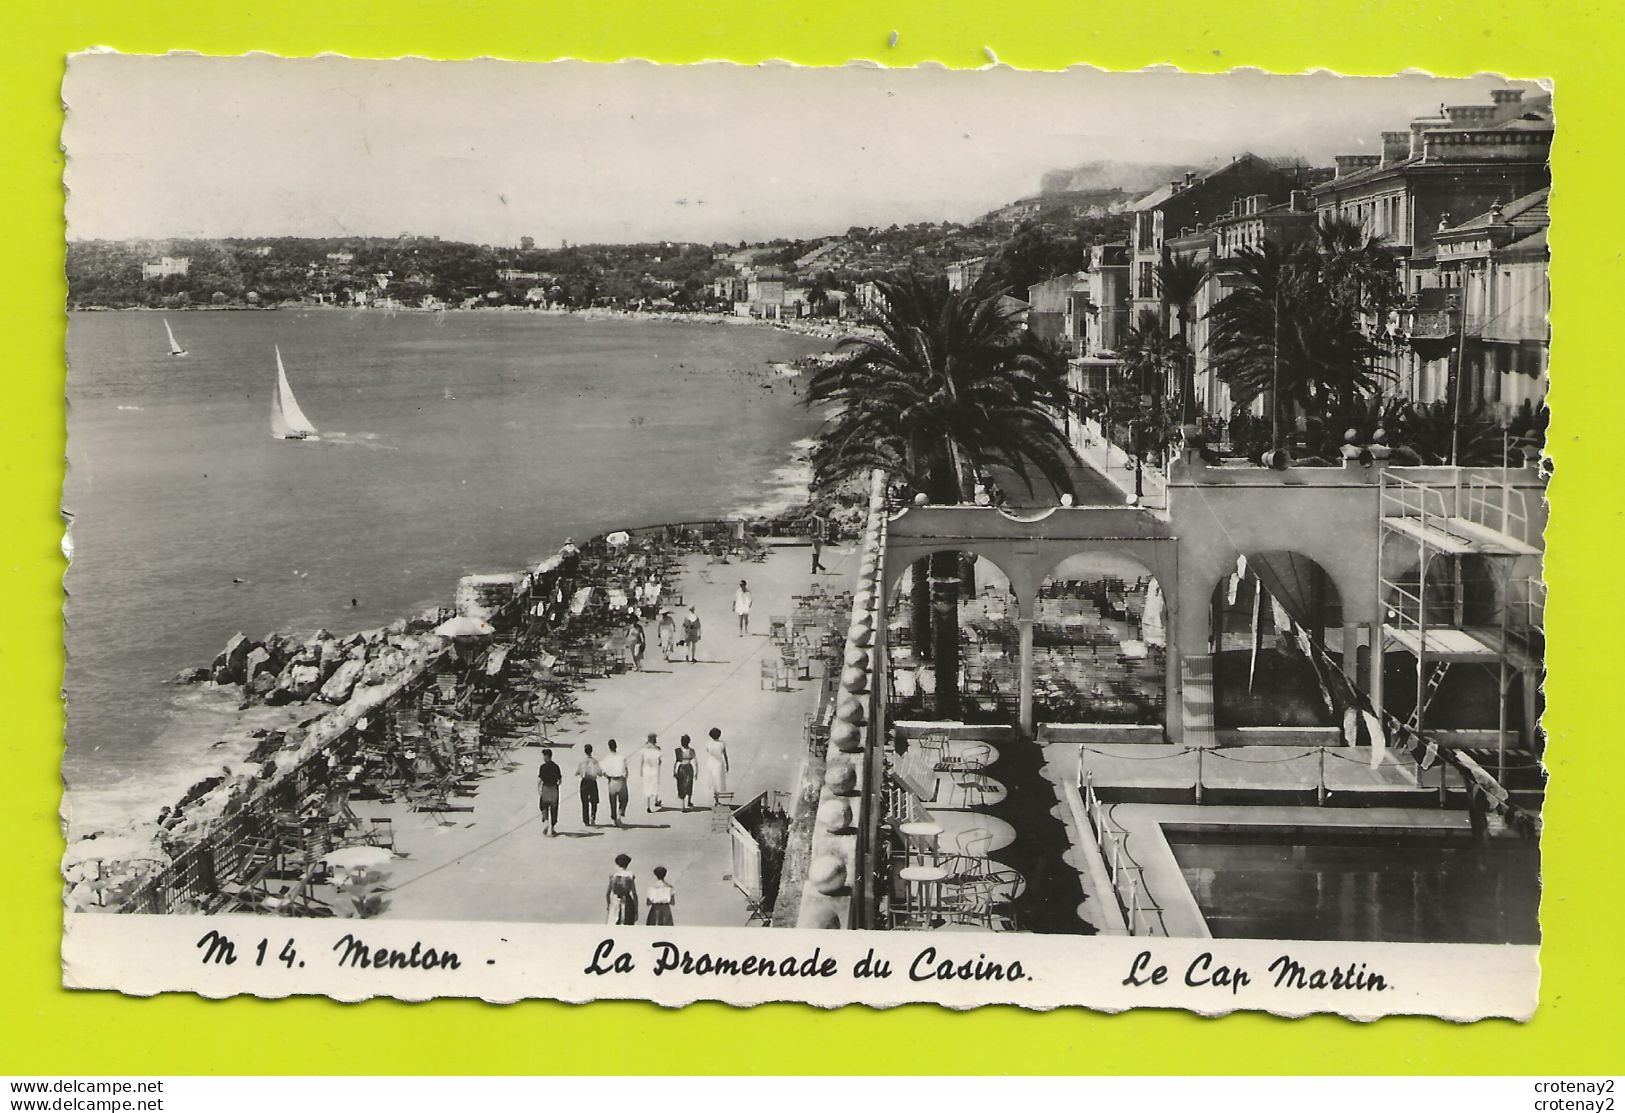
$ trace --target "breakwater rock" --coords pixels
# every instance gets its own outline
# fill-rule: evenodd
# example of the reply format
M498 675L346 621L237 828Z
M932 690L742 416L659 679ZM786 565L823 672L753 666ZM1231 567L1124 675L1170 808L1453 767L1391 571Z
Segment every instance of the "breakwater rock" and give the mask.
M429 632L438 616L429 613L410 620L400 619L386 627L356 632L342 638L322 628L303 640L289 634L273 633L258 642L237 632L209 665L185 669L173 678L177 684L210 683L241 688L243 710L260 703L272 706L316 700L337 706L348 701L357 687L382 684L426 648L443 648L446 643Z

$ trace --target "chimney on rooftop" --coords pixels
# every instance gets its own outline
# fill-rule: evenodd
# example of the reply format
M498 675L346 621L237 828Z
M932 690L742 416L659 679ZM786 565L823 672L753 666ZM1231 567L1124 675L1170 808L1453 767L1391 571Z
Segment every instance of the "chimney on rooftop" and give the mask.
M1513 104L1521 102L1524 92L1522 88L1506 88L1491 91L1492 102L1497 105Z
M1187 171L1184 176L1184 183L1187 188L1194 183L1196 176L1195 171Z
M1170 182L1170 187L1171 193L1177 193L1181 191L1182 185L1180 180L1177 179Z
M1343 178L1362 170L1377 166L1380 161L1380 156L1359 154L1333 156L1336 167L1336 178Z
M1444 112L1452 127L1470 127L1486 125L1496 114L1496 108L1490 105L1461 105L1447 107Z
M1410 153L1411 139L1410 131L1385 131L1381 133L1383 149L1382 163L1386 165L1401 161L1408 157Z
M1289 212L1306 212L1310 210L1308 192L1300 189L1291 191L1289 195Z

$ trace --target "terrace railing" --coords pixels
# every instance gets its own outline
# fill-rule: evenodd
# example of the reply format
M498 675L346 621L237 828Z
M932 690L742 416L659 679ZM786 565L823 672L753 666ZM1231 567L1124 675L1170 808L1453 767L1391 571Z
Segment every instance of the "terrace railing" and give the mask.
M1082 773L1080 788L1089 822L1106 867L1107 873L1129 934L1135 936L1168 936L1163 908L1152 898L1145 884L1144 867L1134 860L1128 849L1128 833L1111 818L1109 809L1094 791L1091 774Z

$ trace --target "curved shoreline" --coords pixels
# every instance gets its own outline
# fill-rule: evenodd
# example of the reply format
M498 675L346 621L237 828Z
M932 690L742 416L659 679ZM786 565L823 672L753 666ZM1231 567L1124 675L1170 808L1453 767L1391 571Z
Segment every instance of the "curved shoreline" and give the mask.
M432 315L442 313L518 314L589 320L632 320L695 325L757 327L833 341L848 337L876 334L874 327L845 318L761 318L709 311L670 311L598 307L581 309L510 306L464 308L401 306L344 306L291 302L265 306L226 306L194 305L172 308L140 306L71 306L68 313L138 313L249 312L258 313L280 311L361 313L390 315L400 313Z
M196 384L229 371L240 382L245 348L280 331L361 344L368 337L403 338L404 347L373 364L439 406L436 366L467 344L479 346L475 365L499 370L474 377L506 391L510 364L523 387L492 439L521 446L530 470L502 466L485 494L459 496L456 470L422 477L423 506L465 515L475 536L448 539L445 531L421 544L391 534L392 547L376 562L357 531L338 528L311 563L278 540L269 556L228 516L207 532L230 566L218 577L181 559L169 580L114 598L102 595L135 576L153 580L155 560L132 563L129 576L110 563L86 561L99 530L106 549L124 520L105 499L92 507L88 489L64 494L91 532L69 577L74 581L71 688L75 701L64 771L70 787L63 804L73 834L122 828L253 750L250 730L291 725L275 708L242 718L236 691L167 688L163 683L187 667L207 664L235 629L261 640L271 631L295 632L299 642L321 625L340 634L389 624L444 602L459 574L532 564L572 534L579 540L624 522L776 514L802 498L782 488L797 461L792 444L817 429L818 413L801 406L788 368L827 351L827 342L790 333L711 331L604 322L641 320L626 314L593 314L574 324L554 314L452 318L335 311L277 317L197 317L194 360L176 365L143 350L137 363L167 393L171 367L186 373L175 396L190 401ZM113 415L111 401L147 401L148 385L114 391L101 385L108 345L164 329L148 314L76 314L84 421L108 419L88 426L75 462L89 461L87 443L111 458L143 452L141 426L177 411L153 405L156 416ZM421 447L396 436L404 455L460 461L462 449L444 444L470 425L470 406L494 395L456 389ZM571 456L533 447L546 439L519 428L550 429L550 377L568 378L571 395L558 401L576 443L604 411L603 434ZM673 446L684 466L636 477L645 445ZM191 599L192 585L212 604L170 621L148 599ZM215 475L216 452L236 450L210 440L196 470ZM237 467L231 478L239 496L256 473ZM296 474L306 492L324 486L320 475ZM242 588L220 587L228 575L244 577ZM514 506L521 516L507 523L500 505ZM159 553L142 530L142 555ZM186 507L202 506L213 480ZM527 351L543 361L529 374ZM389 493L405 486L393 480L379 490ZM327 376L347 384L348 369ZM349 482L347 499L366 487ZM342 428L393 428L339 423Z

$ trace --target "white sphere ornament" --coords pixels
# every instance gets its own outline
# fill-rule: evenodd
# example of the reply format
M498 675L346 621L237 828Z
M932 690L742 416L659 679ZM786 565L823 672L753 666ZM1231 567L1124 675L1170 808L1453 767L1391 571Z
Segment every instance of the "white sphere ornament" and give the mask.
M867 712L863 699L851 693L843 691L836 701L835 720L861 726L867 721Z
M825 771L824 780L826 786L835 796L846 796L855 795L857 780L857 772L855 767L850 761L842 760L828 765Z
M847 885L847 871L845 862L841 858L831 855L821 855L809 864L807 879L816 891L825 895L833 895L843 892Z
M829 798L820 804L817 815L819 825L826 830L838 833L851 831L853 823L853 810L851 804L844 798Z
M864 748L865 736L862 727L850 722L837 720L832 724L829 734L829 746L840 753L858 753Z

